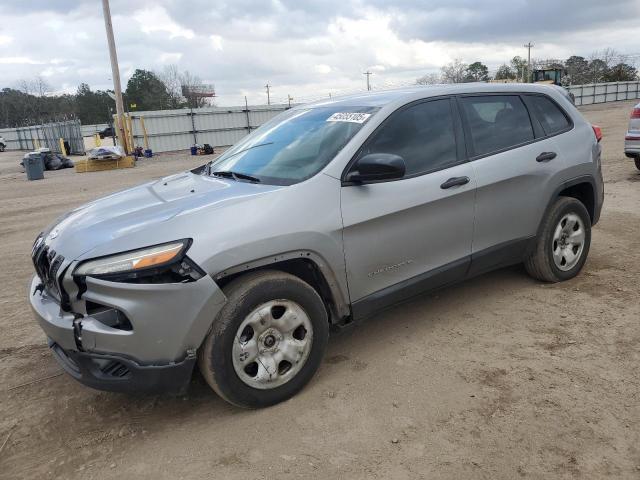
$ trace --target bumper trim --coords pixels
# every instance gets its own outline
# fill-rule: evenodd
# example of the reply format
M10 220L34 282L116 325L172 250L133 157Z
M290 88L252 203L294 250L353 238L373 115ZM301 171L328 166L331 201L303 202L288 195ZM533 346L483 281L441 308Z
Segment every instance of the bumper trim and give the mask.
M169 393L180 394L185 392L189 384L196 359L188 357L182 361L163 365L141 365L131 359L115 355L80 352L72 350L66 350L49 338L48 343L56 360L69 375L82 384L96 389L124 393Z

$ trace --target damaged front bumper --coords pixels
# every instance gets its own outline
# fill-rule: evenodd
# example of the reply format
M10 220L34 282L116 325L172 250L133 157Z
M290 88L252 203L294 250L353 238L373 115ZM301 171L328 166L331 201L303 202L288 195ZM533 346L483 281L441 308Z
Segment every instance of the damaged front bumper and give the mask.
M36 275L30 284L30 302L36 318L47 337L54 356L67 373L82 383L97 389L126 392L141 391L182 391L188 385L195 362L195 354L226 298L210 276L205 276L195 282L159 284L137 284L113 282L86 277L86 290L81 294L83 309L74 309L74 313L63 311L57 300L44 289L39 288L40 280Z

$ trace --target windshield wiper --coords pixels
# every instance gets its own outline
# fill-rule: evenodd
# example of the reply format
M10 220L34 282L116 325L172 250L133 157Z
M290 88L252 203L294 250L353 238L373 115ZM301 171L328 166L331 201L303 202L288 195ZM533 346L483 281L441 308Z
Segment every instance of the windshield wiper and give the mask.
M215 171L210 173L212 174L210 175L223 177L227 178L231 178L237 181L240 180L246 180L255 183L259 183L260 179L256 177L246 174L238 172L228 171Z

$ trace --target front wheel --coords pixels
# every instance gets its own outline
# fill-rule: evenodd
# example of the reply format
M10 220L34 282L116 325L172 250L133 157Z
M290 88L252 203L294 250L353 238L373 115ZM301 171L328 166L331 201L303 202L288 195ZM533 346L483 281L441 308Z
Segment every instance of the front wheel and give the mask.
M5 145L4 144L0 144L0 152L4 152L5 148Z
M308 284L295 276L280 271L261 271L242 276L232 281L224 290L227 302L214 321L213 327L199 351L198 361L200 370L208 383L222 398L240 407L257 408L276 404L293 396L311 379L321 362L327 344L329 330L327 314L323 301L315 290Z
M569 197L559 197L555 202L544 219L536 243L535 248L525 260L525 268L531 276L537 279L549 282L558 282L573 278L580 272L586 260L589 251L591 238L591 219L585 207L579 200Z
M638 170L640 170L640 157L635 157L634 160L635 165Z

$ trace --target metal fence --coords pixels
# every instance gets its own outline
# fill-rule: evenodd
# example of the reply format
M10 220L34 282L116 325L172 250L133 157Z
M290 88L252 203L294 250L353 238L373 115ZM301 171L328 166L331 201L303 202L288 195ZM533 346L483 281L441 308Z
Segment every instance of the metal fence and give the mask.
M232 145L250 132L289 107L283 103L276 105L228 107L210 107L190 110L190 109L137 112L131 112L133 137L135 146L144 146L144 138L141 117L143 117L150 148L155 152L175 151L187 149L196 143L201 144L207 143L215 147ZM108 124L88 125L81 126L78 120L42 125L0 130L0 136L4 137L7 149L20 150L33 150L38 144L48 147L53 151L60 152L59 137L69 141L72 153L84 153L83 136L90 136L106 128ZM575 96L575 102L577 106L640 98L640 81L631 81L568 86L567 90Z
M4 138L7 150L35 150L36 148L43 147L49 148L52 152L62 153L60 142L61 138L68 143L69 149L71 154L85 154L85 149L81 131L81 125L79 120L69 120L67 121L55 122L46 124L0 130L0 137Z
M247 134L289 107L285 105L270 105L266 106L234 107L211 107L205 108L139 112L131 112L132 128L135 146L144 146L143 126L140 118L142 117L147 134L149 146L154 152L174 151L187 149L196 144L202 145L206 143L214 147L233 145Z
M632 81L628 82L616 82L581 85L567 86L567 90L575 96L575 103L577 106L635 99L640 99L640 81Z
M109 124L105 123L101 124L83 125L81 125L81 132L83 137L92 136L109 127Z

